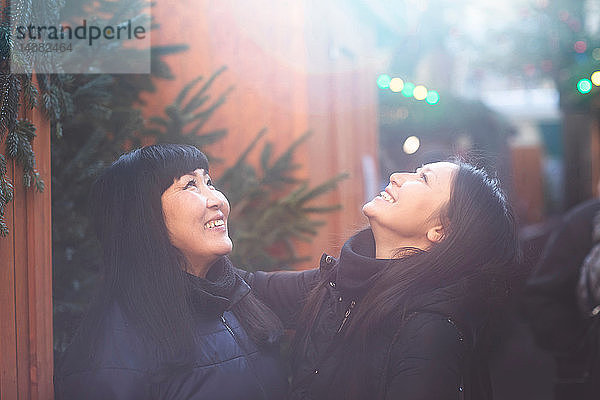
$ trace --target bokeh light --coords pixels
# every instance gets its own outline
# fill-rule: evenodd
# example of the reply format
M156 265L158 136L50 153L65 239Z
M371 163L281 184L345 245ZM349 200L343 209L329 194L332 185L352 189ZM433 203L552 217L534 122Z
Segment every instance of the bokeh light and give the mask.
M403 145L403 151L407 154L413 154L419 149L420 145L420 141L418 137L414 136L409 136L405 141Z
M389 87L392 92L398 92L402 91L404 87L404 83L402 79L397 77L390 80Z
M408 97L412 97L415 87L414 83L408 82L404 84L404 87L401 92L403 96Z
M592 82L588 79L581 79L577 84L577 88L580 93L585 94L589 93L591 91L592 87Z
M577 41L576 41L574 45L574 48L577 53L584 53L587 49L587 45L585 41L581 40Z
M426 99L428 92L428 91L425 86L421 85L419 85L415 87L413 91L413 95L416 100L422 100Z
M440 99L438 92L434 91L429 91L426 98L426 102L431 105L434 105L438 103Z
M599 86L600 86L600 71L595 71L591 76L591 81L594 85Z
M377 84L379 88L384 89L388 88L390 84L391 78L390 76L386 74L381 74L377 79Z

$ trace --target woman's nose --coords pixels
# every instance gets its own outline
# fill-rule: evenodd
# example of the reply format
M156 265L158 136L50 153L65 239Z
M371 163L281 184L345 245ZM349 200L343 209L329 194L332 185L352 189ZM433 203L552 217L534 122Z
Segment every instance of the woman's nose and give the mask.
M400 186L406 181L406 175L405 173L395 172L390 175L390 183L395 185Z
M212 192L207 195L207 208L212 208L219 209L223 207L223 201L220 197L216 195L217 194Z
M390 175L390 183L394 185L401 186L407 181L410 180L417 179L417 175L415 173L401 172L395 172Z

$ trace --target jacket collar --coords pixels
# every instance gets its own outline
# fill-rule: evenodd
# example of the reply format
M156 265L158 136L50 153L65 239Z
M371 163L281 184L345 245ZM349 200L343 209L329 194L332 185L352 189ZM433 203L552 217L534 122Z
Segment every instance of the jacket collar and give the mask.
M368 289L376 273L386 266L391 260L375 259L375 240L371 229L365 229L352 237L346 242L342 248L338 265L336 283L340 290L355 292L363 292Z
M352 237L345 243L341 251L336 273L336 286L339 290L348 292L353 296L359 296L365 293L372 284L375 275L392 261L390 259L375 259L375 240L371 229L365 229ZM413 304L419 304L411 311L436 313L450 317L456 320L462 325L476 323L484 317L485 301L473 301L473 298L479 298L471 293L478 287L468 278L464 278L445 286L436 288L415 296Z

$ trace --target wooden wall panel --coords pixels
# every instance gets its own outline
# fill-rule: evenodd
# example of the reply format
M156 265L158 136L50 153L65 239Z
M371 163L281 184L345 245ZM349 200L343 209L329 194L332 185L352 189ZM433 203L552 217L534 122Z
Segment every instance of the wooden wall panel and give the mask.
M183 85L198 75L207 75L224 65L229 69L218 80L211 92L214 96L233 84L234 90L227 101L211 120L207 128L227 128L228 136L208 150L231 163L245 148L261 128L268 128L267 140L274 142L274 153L280 152L309 128L313 136L296 151L296 161L303 166L298 175L316 185L341 172L347 172L352 176L340 185L339 190L321 197L319 204L341 203L345 209L341 212L318 217L327 222L311 245L299 243L299 251L313 260L305 266L312 268L323 250L335 254L348 235L367 222L359 211L365 198L361 158L366 154L376 160L376 111L375 74L361 63L364 54L373 47L374 35L367 26L356 35L359 20L339 12L335 4L310 0L277 2L266 0L169 0L156 3L152 14L161 27L152 33L152 45L187 44L189 51L167 58L177 80L169 82L156 82L160 96L152 94L145 97L145 116L162 113L165 106L171 103ZM210 165L217 177L226 165ZM250 160L257 160L258 150Z
M53 399L52 303L51 234L50 195L51 191L50 160L50 134L48 124L40 113L36 112L26 115L36 124L38 136L34 142L37 164L37 169L46 185L44 193L37 193L33 189L25 190L22 185L22 171L12 163L9 167L9 175L14 185L14 199L7 211L7 220L10 231L8 238L0 238L0 358L0 399L37 400Z
M27 192L26 196L28 257L27 262L27 278L28 309L29 363L29 370L31 393L31 399L53 399L53 374L52 293L51 234L51 182L50 129L49 124L40 112L36 112L30 116L38 128L38 137L34 143L35 154L40 154L38 161L38 170L46 185L44 193Z
M13 234L5 238L0 238L0 398L5 399L17 399L17 393L16 324L15 319L16 314L15 301L15 264L14 262L15 238ZM5 219L11 230L14 225L14 202L11 202L7 207L5 214ZM8 176L14 183L14 163L10 162L8 165Z

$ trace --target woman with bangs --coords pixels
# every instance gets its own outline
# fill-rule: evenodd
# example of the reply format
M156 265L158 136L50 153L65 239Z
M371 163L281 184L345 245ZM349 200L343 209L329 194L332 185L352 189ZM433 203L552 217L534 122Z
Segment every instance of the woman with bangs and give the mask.
M244 276L254 291L280 318L286 328L295 330L290 399L396 399L411 400L490 399L492 394L486 359L494 332L495 315L505 298L511 273L520 260L515 224L510 207L496 180L492 179L483 171L465 163L439 162L425 165L412 173L393 173L386 190L363 206L362 212L368 219L370 227L349 239L344 245L338 259L323 254L319 269L297 272L254 273Z
M278 340L282 333L282 326L276 315L250 292L250 288L235 271L227 257L232 248L227 226L230 207L227 199L212 183L206 156L193 146L164 144L145 147L123 155L98 178L91 191L92 217L102 250L102 277L97 296L55 375L56 400L148 400L241 399L280 400L287 392L287 378L279 362Z

